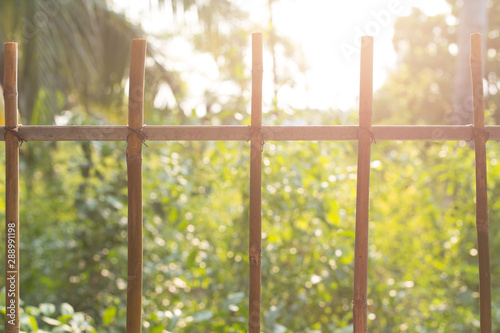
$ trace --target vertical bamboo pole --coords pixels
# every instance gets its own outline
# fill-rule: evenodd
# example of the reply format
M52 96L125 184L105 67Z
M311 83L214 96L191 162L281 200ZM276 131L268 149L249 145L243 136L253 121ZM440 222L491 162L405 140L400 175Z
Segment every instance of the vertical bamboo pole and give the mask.
M143 102L145 69L146 47L146 40L142 39L133 39L132 46L130 68L129 101L129 134L127 138L127 164L128 186L128 277L127 300L127 333L141 333L142 302L142 284L143 252L142 236L143 232L142 195L142 142L139 134L143 125Z
M19 309L19 203L19 156L18 139L12 131L7 130L5 136L6 158L6 257L5 264L6 278L5 282L6 290L6 318L5 329L6 333L16 333L20 332ZM18 48L16 43L4 43L4 81L5 127L17 132L18 120L18 104L17 79L18 57Z
M353 312L355 333L363 333L367 332L367 281L368 259L368 233L369 211L369 190L371 143L373 138L371 130L373 89L373 37L367 36L362 36L362 42L360 72L359 125L357 181L356 214L355 244L354 287Z
M476 222L478 246L479 274L480 306L480 323L481 333L492 333L491 298L490 264L489 251L489 219L488 214L487 191L486 147L487 135L485 131L483 91L482 62L482 57L481 34L477 33L471 35L471 55L470 59L473 94L474 130L474 138L476 173Z
M252 131L251 140L250 188L250 205L249 246L250 276L249 305L249 333L260 333L261 282L261 182L262 140L262 87L263 65L262 33L254 33L252 36L252 93L251 116L251 127Z

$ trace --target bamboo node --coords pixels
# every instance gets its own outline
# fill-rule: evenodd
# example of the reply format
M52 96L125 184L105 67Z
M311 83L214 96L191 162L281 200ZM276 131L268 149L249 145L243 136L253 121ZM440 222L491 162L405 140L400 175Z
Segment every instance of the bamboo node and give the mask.
M258 65L256 64L252 66L252 73L263 73L263 66L262 64Z
M489 227L490 221L488 219L484 220L479 220L479 218L476 222L476 228L478 231L489 232Z
M258 264L261 262L262 256L260 248L258 246L252 245L251 247L250 245L249 258L250 262L254 264Z
M473 137L469 140L466 141L473 141L478 139L479 138L484 138L484 142L487 142L490 136L490 132L487 131L483 128L477 127L471 124L470 126L473 128Z
M139 128L132 128L129 126L127 126L128 132L127 139L130 134L135 133L140 140L144 146L148 147L146 143L147 137L144 131L144 125L143 126Z
M376 144L377 143L373 132L372 130L363 126L359 126L359 128L363 130L368 132L370 136L371 140L371 144L372 143Z
M3 93L4 96L7 96L12 95L17 96L18 94L17 90L13 89L5 89Z
M8 132L12 133L18 140L19 144L19 148L21 147L23 143L29 141L23 137L19 132L19 127L22 125L17 125L19 126L9 127L5 126L5 129L4 140L7 133Z
M142 161L142 155L137 155L129 154L128 150L127 148L126 156L126 160L127 162L138 161Z
M249 255L249 257L250 263L255 264L259 264L261 262L262 256L261 254L257 255Z
M364 298L360 297L357 297L353 299L353 307L356 308L362 307L366 308L367 306L367 302Z
M259 126L257 127L249 125L250 131L250 136L247 140L247 141L258 142L260 141L260 151L263 152L265 142L264 137L262 131L262 126Z

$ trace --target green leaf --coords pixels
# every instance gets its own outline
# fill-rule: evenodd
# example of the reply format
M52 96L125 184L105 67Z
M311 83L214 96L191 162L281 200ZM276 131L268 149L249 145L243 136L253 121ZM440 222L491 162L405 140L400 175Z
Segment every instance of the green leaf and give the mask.
M115 306L111 306L104 311L103 318L103 322L105 326L107 326L112 322L116 315L117 311L116 307Z
M285 333L287 330L288 329L284 326L279 324L275 324L273 328L273 333Z
M34 331L35 332L39 331L38 330L38 324L35 317L34 316L30 316L29 319L31 327Z
M59 321L55 319L47 317L43 316L45 317L42 317L42 320L48 324L54 326L59 326L63 324Z
M352 332L353 330L353 326L351 325L347 326L346 326L342 328L336 330L335 333L345 333Z
M62 303L60 307L60 310L63 315L69 315L74 313L74 309L73 308L70 304L66 303Z
M189 268L190 267L194 266L197 254L198 254L198 250L196 247L189 255L186 261L186 262Z
M46 303L41 303L39 307L41 311L44 315L49 316L53 314L54 314L56 309L54 304Z
M41 312L39 308L31 306L29 306L25 307L25 309L26 313L36 316L40 315Z
M238 293L229 294L227 298L227 303L229 304L236 305L240 303L245 297L245 296L244 292L236 292Z
M208 310L204 310L204 311L199 312L194 315L193 318L195 322L200 322L208 320L212 318L213 317L213 313L212 312Z
M165 332L164 327L162 326L158 326L154 328L153 328L148 332L152 333L161 333Z

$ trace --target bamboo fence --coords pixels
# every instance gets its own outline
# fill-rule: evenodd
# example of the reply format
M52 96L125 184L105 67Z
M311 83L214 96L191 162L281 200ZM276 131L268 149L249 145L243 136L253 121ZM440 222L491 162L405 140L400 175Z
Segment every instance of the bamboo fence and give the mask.
M250 279L248 328L250 333L261 332L261 258L262 222L261 218L262 156L265 141L358 140L358 168L356 200L355 252L353 296L353 320L355 333L368 332L367 311L369 188L371 143L376 140L474 140L476 167L476 217L479 265L480 323L482 333L492 333L490 264L489 255L489 227L486 179L486 140L500 140L500 126L485 126L483 100L481 34L471 34L471 73L473 90L474 124L449 126L372 126L373 68L373 37L363 37L361 53L360 96L359 105L359 126L262 126L262 89L263 63L262 33L254 33L252 37L252 83L251 126L147 126L143 124L144 75L146 55L146 40L133 39L130 65L129 116L128 126L20 126L17 116L17 43L5 43L4 78L5 126L0 128L0 140L5 140L6 158L6 251L5 255L6 317L5 333L20 332L19 311L19 237L20 233L19 214L19 144L25 141L127 141L128 209L128 277L127 300L127 333L141 333L142 321L142 231L143 225L142 208L142 144L144 140L161 141L198 141L203 140L250 141L250 184L249 245Z

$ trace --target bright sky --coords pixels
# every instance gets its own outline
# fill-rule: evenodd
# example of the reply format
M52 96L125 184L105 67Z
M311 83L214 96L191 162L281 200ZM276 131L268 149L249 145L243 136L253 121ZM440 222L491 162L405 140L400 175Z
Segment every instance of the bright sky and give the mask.
M397 57L392 46L393 26L396 17L407 15L412 7L417 7L430 15L450 12L450 6L443 0L376 0L368 1L354 0L348 1L326 0L289 0L281 2L277 1L273 7L273 22L279 34L291 37L302 49L306 57L309 68L306 78L296 76L297 82L295 88L282 88L279 93L280 107L331 109L340 109L345 110L357 108L357 99L359 92L359 39L361 35L371 35L375 37L374 56L374 89L380 87L386 78L388 70L394 67ZM210 87L218 76L217 68L208 56L195 55L190 45L178 37L170 41L165 47L169 57L169 64L182 71L190 89L190 97L183 107L187 109L196 108L202 100L204 87ZM173 31L171 13L145 9L144 1L126 0L114 0L116 8L135 20L140 20L147 31ZM232 0L238 5L249 12L252 21L264 27L269 23L268 0ZM273 94L271 62L269 58L265 58L264 79L264 103L270 104ZM223 91L228 87L221 86L217 88Z

